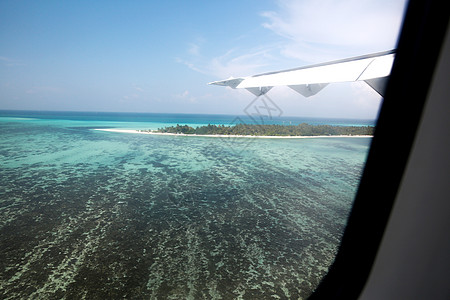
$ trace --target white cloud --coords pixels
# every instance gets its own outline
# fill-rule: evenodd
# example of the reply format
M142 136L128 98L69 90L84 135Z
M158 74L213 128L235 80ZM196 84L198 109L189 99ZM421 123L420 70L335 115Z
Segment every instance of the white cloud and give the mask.
M140 97L140 95L136 94L129 94L131 95L127 95L123 96L123 100L128 100L139 99Z
M206 39L200 36L198 36L194 41L188 44L188 50L187 48L188 53L192 56L199 56L201 55L200 50L201 50L201 46L206 42Z
M200 46L197 44L191 43L190 45L189 43L188 53L192 55L197 56L200 54Z
M251 49L244 49L234 48L227 51L221 56L212 57L197 56L186 59L176 58L177 62L185 65L195 71L204 74L213 76L220 79L232 76L247 76L262 72L265 70L270 70L270 67L276 58L271 54L275 48L271 46L266 47L262 46Z
M189 91L187 90L185 90L180 96L184 98L185 97L189 96Z
M144 89L136 84L132 83L131 86L134 91L128 94L123 96L122 99L124 101L129 101L139 99L141 98L144 91Z
M264 67L270 66L270 62L274 59L270 52L274 48L267 47L261 47L256 49L252 49L245 53L238 53L238 49L233 49L221 56L211 59L206 67L211 74L221 78L226 78L230 76L245 76L252 75L257 72L261 72Z
M144 89L141 87L135 84L132 85L135 90L139 92L144 92Z
M175 61L178 63L182 64L186 66L190 69L197 72L204 74L207 74L207 70L203 69L202 68L197 66L196 64L188 60L187 60L180 58L175 58Z
M268 21L262 25L286 40L281 53L285 56L309 62L315 62L355 55L392 49L395 47L397 38L403 15L403 8L406 0L385 1L365 0L317 0L313 1L279 0L278 5L279 10L261 13Z
M197 103L198 98L191 94L189 90L186 90L179 94L174 95L175 98L182 99L183 101L187 101L186 100L191 103Z

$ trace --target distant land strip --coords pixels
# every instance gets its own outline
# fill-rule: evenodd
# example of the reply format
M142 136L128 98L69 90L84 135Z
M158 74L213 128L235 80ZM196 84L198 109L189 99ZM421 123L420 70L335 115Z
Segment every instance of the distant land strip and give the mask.
M235 136L287 136L345 136L372 136L374 132L374 126L343 126L321 125L312 125L305 123L297 125L268 125L246 124L238 124L233 126L217 125L211 125L196 127L196 128L186 125L179 125L161 128L157 130L139 130L139 132L176 134L191 135L206 135Z

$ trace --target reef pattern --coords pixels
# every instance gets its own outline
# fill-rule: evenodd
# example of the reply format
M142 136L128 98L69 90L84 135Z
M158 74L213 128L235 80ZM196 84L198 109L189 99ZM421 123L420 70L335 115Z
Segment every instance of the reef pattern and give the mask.
M34 125L27 122L1 122L0 131L0 299L34 299L304 299L314 290L333 261L356 190L371 138L327 138L292 140L254 140L247 144L245 138L231 145L216 138L138 135L95 131L86 126L73 127Z

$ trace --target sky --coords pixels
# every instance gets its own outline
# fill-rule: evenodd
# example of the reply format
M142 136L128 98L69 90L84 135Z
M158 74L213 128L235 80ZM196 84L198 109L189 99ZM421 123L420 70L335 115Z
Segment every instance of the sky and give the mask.
M394 49L401 25L406 0L296 0L162 1L16 1L2 0L0 4L0 109L176 113L243 114L243 110L255 98L249 91L206 85L212 81L292 68L365 54ZM375 118L382 98L363 82L331 84L315 96L305 98L287 87L275 87L268 94L286 116L360 118Z

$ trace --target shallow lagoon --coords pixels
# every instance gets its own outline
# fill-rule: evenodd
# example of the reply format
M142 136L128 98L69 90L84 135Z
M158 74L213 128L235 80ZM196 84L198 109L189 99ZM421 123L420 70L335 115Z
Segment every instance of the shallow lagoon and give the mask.
M0 253L1 257L0 294L2 298L76 298L97 299L112 298L225 299L306 298L316 286L333 261L357 187L371 138L267 139L227 139L200 137L162 136L116 133L91 130L102 127L120 127L121 123L113 124L100 121L37 120L0 118ZM122 128L138 128L144 124L128 124Z

